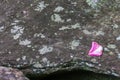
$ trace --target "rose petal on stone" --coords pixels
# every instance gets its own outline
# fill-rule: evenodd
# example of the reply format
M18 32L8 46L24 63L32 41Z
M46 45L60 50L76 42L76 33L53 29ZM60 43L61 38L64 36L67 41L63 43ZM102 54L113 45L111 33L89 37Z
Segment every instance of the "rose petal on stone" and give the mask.
M91 56L101 56L103 52L103 47L99 44L96 42L92 42L92 45L90 50L89 51L88 55Z

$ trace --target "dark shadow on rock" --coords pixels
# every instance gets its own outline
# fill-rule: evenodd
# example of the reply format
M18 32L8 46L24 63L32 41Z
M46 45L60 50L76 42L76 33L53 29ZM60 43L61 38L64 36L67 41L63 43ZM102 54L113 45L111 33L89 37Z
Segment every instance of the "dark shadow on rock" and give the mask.
M74 69L76 70L68 71L59 71L52 73L48 75L41 75L43 76L37 75L26 75L32 80L120 80L120 78L113 76L104 74L100 74L89 71L81 70Z

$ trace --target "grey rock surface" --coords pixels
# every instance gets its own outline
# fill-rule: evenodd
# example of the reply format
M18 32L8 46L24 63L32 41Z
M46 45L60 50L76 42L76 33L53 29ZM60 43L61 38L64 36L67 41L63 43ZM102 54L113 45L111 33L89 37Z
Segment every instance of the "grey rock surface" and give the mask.
M0 65L3 66L17 68L22 70L26 74L31 73L47 74L60 70L69 70L77 68L82 69L88 70L100 73L111 74L116 76L120 76L120 40L120 10L118 9L113 11L113 10L106 8L108 7L104 7L101 9L95 10L90 7L85 1L86 0L0 0ZM102 56L100 57L91 57L87 55L89 50L91 46L91 41L96 41L104 47L104 52Z
M30 80L24 76L22 72L16 69L9 68L0 66L0 80Z

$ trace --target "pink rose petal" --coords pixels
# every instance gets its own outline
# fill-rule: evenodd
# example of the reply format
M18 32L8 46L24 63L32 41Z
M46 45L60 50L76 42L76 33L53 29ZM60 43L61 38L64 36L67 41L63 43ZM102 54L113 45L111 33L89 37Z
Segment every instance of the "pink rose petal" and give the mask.
M96 42L92 42L92 45L90 50L89 51L88 55L91 56L101 56L103 51L103 47L99 44Z

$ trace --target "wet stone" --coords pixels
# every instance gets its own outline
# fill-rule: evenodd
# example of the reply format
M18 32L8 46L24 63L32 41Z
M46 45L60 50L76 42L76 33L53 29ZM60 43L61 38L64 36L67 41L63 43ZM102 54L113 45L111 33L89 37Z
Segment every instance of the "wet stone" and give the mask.
M119 9L115 9L115 10L108 9L109 7L102 6L102 9L97 9L91 8L96 6L97 5L92 6L87 2L83 0L0 0L0 65L3 66L16 68L20 69L26 74L49 74L56 71L61 70L69 70L76 69L76 68L89 70L98 73L106 73L120 77L120 58L119 54L120 52L120 32L119 28L120 20L120 13ZM102 45L104 49L103 54L102 56L98 57L92 57L88 56L88 52L91 46L92 41L98 42L98 43Z

